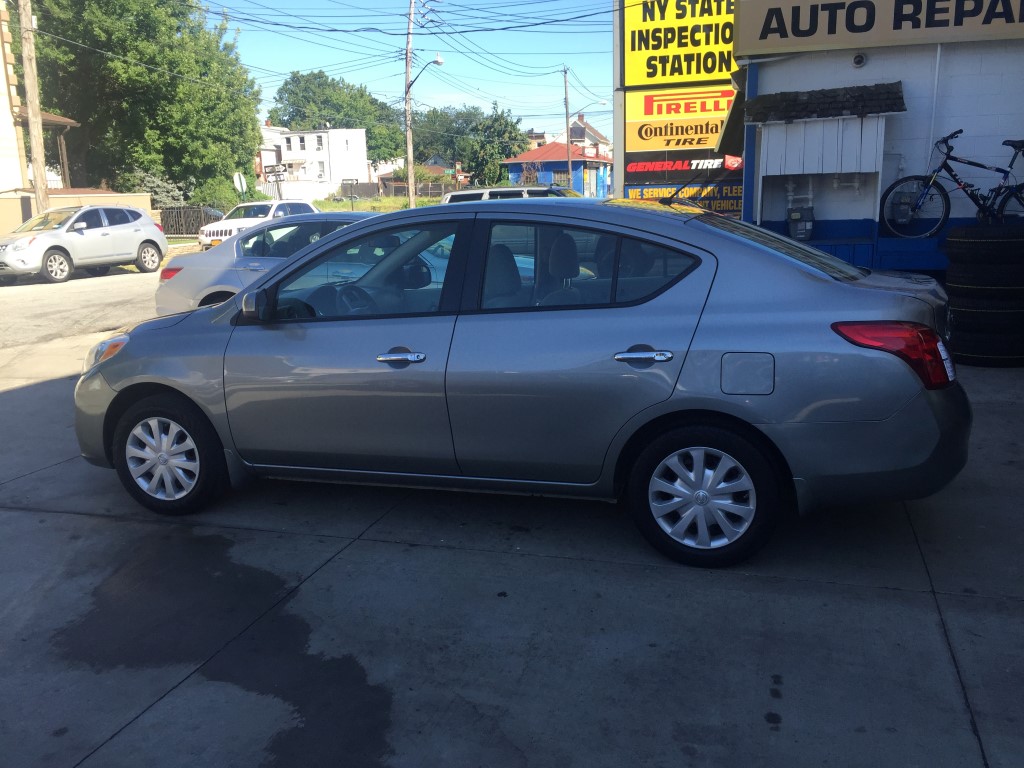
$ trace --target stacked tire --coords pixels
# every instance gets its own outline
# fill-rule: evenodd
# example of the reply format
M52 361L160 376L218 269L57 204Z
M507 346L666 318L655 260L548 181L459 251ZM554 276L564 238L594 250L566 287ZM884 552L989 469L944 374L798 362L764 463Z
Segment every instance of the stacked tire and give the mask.
M955 360L960 364L993 367L1024 366L1024 224L996 224L955 228L951 230L942 247L948 259L946 285L950 307L950 345Z

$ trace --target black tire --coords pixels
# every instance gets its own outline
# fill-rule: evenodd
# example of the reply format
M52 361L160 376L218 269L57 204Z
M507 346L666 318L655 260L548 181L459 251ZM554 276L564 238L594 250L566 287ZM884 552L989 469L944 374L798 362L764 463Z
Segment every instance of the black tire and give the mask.
M89 274L96 277L103 276L109 273L110 269L110 265L101 265L103 266L88 267L84 270Z
M123 486L135 500L152 511L165 515L182 515L196 512L216 499L226 487L227 471L221 443L211 424L196 406L181 396L170 394L160 394L145 398L128 409L118 421L113 438L113 463Z
M659 437L643 450L634 463L627 488L627 501L635 522L642 533L655 548L676 561L697 567L721 567L735 564L749 557L764 545L782 515L781 480L768 457L751 442L737 434L721 427L699 425L677 428ZM659 512L651 505L666 504Z
M999 265L1024 263L1024 224L992 224L994 225L952 228L942 244L942 249L950 263L966 263Z
M1015 367L1024 366L1024 332L998 333L982 333L959 331L951 334L950 347L955 361L959 364L986 367Z
M67 281L74 269L73 263L66 253L57 249L50 249L44 253L42 265L41 276L47 281L53 283L61 283Z
M997 211L999 221L1004 224L1024 223L1024 193L1019 187L1013 189L1007 194L1003 198L1000 202Z
M950 263L947 268L946 283L947 290L952 296L998 298L1002 301L1015 301L1024 298L1024 263L1008 264L1001 265L967 262Z
M887 231L894 236L906 238L927 238L941 230L948 220L950 211L950 200L947 192L939 183L930 181L930 177L922 176L909 176L897 180L886 189L881 198L880 211L880 220ZM914 211L913 207L925 189L928 190L920 206Z
M949 291L950 327L954 335L960 331L991 333L1007 333L1017 331L1024 332L1024 300L1008 300L998 296L993 297L983 296L962 296L954 291Z
M162 259L162 255L158 247L154 243L146 241L142 243L139 247L134 264L139 271L145 273L151 273L157 270L160 266Z

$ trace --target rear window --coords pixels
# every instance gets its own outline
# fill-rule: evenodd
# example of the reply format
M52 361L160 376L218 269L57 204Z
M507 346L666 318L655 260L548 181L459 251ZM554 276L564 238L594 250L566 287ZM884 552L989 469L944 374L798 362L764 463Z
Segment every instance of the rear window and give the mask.
M864 273L856 267L820 250L802 244L755 225L719 215L704 215L699 218L702 223L759 244L823 273L837 281L852 281L861 279Z

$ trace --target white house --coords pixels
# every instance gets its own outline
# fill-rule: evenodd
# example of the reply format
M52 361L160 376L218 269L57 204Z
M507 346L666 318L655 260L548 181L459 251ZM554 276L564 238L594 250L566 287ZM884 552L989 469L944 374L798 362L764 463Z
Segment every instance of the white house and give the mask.
M262 142L255 170L264 192L273 196L313 200L331 197L347 179L361 184L376 182L377 172L367 158L366 129L344 129L328 128L298 131L270 125L268 120L261 128ZM284 166L284 172L270 174L265 170L273 166Z

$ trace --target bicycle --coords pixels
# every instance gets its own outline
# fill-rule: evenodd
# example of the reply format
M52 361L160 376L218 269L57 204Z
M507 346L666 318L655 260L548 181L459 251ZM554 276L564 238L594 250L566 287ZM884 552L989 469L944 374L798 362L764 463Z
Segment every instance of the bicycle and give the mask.
M967 195L978 209L977 216L980 223L1024 223L1024 184L1008 184L1014 163L1024 149L1024 140L1005 140L1001 143L1014 151L1008 168L986 165L982 163L953 155L954 148L949 142L964 132L960 129L938 140L933 147L944 155L938 166L927 175L914 175L898 179L886 189L881 198L881 220L891 234L902 238L928 238L941 230L948 220L950 212L950 195L938 179L942 173ZM985 193L979 187L964 181L956 172L951 163L957 163L1002 174L1000 182Z

